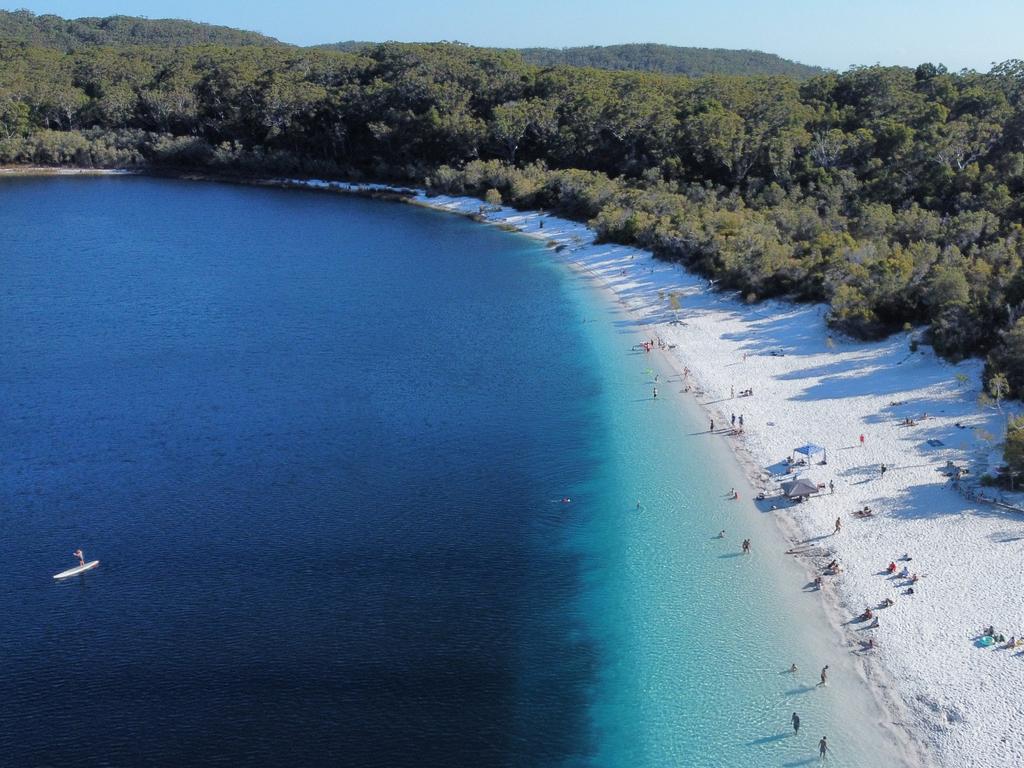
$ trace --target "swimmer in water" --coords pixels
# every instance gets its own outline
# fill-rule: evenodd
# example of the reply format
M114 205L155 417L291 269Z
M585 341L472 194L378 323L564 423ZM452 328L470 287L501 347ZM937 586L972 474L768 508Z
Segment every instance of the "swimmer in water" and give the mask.
M725 538L725 534L726 532L727 531L724 530L720 531L716 538L721 539Z

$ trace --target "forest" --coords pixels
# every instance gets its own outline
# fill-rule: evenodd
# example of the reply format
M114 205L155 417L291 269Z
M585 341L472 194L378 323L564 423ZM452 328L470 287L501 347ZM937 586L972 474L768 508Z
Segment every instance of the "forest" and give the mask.
M1008 61L987 72L947 72L942 66L865 67L811 77L710 75L698 77L529 64L518 52L447 44L382 44L347 53L276 45L92 45L66 50L12 38L0 43L0 162L206 171L220 174L312 176L413 182L437 191L493 196L515 206L546 209L592 223L602 239L641 246L705 274L752 302L775 296L828 303L835 330L865 339L926 325L928 341L947 357L983 356L1003 395L1024 395L1024 62Z

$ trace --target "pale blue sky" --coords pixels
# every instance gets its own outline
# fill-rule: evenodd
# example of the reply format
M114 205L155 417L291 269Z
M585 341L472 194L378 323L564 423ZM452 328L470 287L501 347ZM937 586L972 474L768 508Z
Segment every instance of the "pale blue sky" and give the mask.
M518 47L650 42L711 47L760 49L811 64L843 69L853 64L916 64L926 61L945 63L950 69L973 68L986 71L992 62L1024 57L1024 0L687 0L505 0L497 3L478 0L339 0L287 0L267 3L259 0L22 0L15 7L70 17L118 14L184 18L256 30L291 43L306 44L344 40L458 40L479 45Z

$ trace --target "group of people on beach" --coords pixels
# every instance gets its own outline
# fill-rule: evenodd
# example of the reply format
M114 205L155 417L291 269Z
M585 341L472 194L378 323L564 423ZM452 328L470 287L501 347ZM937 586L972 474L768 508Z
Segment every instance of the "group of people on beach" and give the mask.
M998 632L994 629L994 625L991 625L982 631L982 639L987 638L991 638L993 643L1004 643L1003 649L1015 649L1024 645L1024 637L1019 638L1014 635L1007 640L1004 634Z
M731 425L732 427L731 434L736 435L743 434L744 428L744 417L741 413L738 417L735 413L731 413Z

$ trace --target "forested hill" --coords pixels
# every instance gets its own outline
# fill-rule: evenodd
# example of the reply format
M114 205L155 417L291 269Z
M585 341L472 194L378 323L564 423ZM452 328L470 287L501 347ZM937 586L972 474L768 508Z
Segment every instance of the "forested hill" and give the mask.
M714 74L737 75L782 75L805 79L823 73L823 69L794 62L769 53L758 51L673 46L647 43L563 48L527 48L518 49L528 63L544 66L562 65L613 70L626 70L697 76Z
M824 69L791 61L772 54L757 51L670 46L659 44L625 44L621 45L563 48L528 48L516 49L527 63L543 67L560 66L584 67L608 70L631 71L697 76L717 74L726 75L780 75L804 79L825 73ZM347 41L315 47L345 52L355 53L372 48L376 44L357 41Z
M87 46L108 46L141 45L176 46L202 44L217 44L231 46L262 45L283 45L280 41L260 34L226 27L175 19L152 20L138 17L121 16L69 19L53 15L36 15L28 11L0 11L0 40L68 51Z
M54 15L36 15L27 10L0 11L0 40L69 51L84 47L137 45L178 46L213 44L228 46L265 46L286 45L277 39L254 32L178 19L149 19L129 16L93 17L67 19ZM781 75L804 79L823 73L823 69L794 62L775 55L758 51L684 47L655 44L624 44L620 45L565 48L526 48L517 50L526 62L540 66L567 66L699 76L712 74L733 75ZM347 41L313 47L322 49L356 53L379 45L371 42Z

